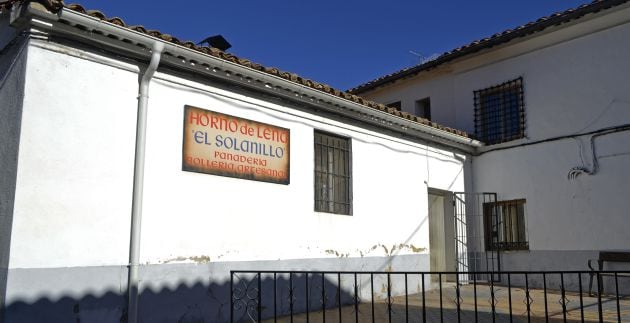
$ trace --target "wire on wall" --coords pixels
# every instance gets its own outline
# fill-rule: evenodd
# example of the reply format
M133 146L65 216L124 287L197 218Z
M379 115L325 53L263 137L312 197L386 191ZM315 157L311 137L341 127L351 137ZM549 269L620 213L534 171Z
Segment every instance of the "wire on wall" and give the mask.
M574 180L578 177L583 174L592 175L596 174L599 168L595 143L595 139L598 137L610 134L626 131L630 130L630 125L626 125L624 126L616 127L591 135L589 139L591 149L592 159L592 164L590 169L585 166L578 166L571 168L566 177L570 180Z

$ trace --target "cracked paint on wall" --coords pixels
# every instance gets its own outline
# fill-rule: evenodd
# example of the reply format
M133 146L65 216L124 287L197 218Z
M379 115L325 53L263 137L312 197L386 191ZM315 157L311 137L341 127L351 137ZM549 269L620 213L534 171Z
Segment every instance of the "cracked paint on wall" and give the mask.
M208 263L212 260L209 256L203 255L199 255L201 256L187 256L189 257L180 256L161 261L158 262L162 264L177 263L187 263L194 262L192 263L203 264Z
M383 244L378 244L374 245L367 250L355 250L355 254L361 257L372 256L393 256L397 254L397 252L403 251L407 251L416 254L427 252L427 248L422 247L418 247L412 244L399 243L401 244L395 244L389 247ZM331 249L327 249L323 251L327 255L331 255L335 256L339 258L345 258L352 257L353 253L337 250ZM383 253L374 252L379 249L383 249Z

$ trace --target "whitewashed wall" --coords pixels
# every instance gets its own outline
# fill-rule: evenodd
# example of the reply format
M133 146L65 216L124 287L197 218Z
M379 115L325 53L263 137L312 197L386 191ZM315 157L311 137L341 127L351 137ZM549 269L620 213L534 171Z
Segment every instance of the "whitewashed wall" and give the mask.
M557 28L553 28L522 41L480 54L475 54L416 77L363 95L378 101L402 99L404 109L412 112L414 100L431 96L433 121L474 132L473 92L523 76L525 98L526 138L491 147L508 146L630 123L630 65L627 60L630 55L630 9L624 4L613 13L592 16ZM498 192L500 199L525 198L528 236L531 251L587 251L573 257L545 254L546 259L533 260L524 256L527 252L510 253L521 260L511 264L514 268L586 268L586 257L596 258L595 250L623 249L630 245L630 223L627 216L627 194L630 190L630 147L630 131L597 138L595 143L601 171L594 176L584 175L573 181L567 179L568 170L576 166L589 166L592 162L588 136L486 153L473 159L473 185L468 189L479 192Z
M146 264L185 262L264 260L402 255L428 252L427 187L449 190L463 190L462 162L451 153L422 146L255 99L159 73L151 84L150 94L141 261ZM127 264L128 254L137 86L137 67L67 48L61 54L55 45L36 43L30 47L21 138L10 268L29 268L120 265ZM291 129L291 184L281 185L186 172L181 171L183 106L187 104ZM314 128L352 137L354 216L324 214L313 212L313 134Z
M67 267L86 265L120 265L128 263L129 235L133 167L137 86L137 74L31 45L26 72L26 86L21 130L10 268Z
M429 270L429 247L427 187L458 192L464 189L463 156L403 140L192 81L158 72L150 86L140 276L140 318L145 321L178 321L183 317L216 322L228 321L230 269L269 270L305 269L316 270ZM6 321L119 321L125 312L137 100L138 67L89 52L33 40L29 46L22 120L6 296ZM282 185L182 171L183 112L186 104L291 129L290 185ZM313 140L314 128L352 138L353 216L313 212L314 147ZM392 292L399 293L403 285L397 283Z

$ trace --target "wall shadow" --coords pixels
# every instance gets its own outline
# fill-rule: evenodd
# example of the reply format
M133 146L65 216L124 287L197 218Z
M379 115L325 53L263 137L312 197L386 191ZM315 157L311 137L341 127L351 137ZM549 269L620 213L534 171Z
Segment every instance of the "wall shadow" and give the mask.
M27 52L26 47L28 38L20 36L13 42L8 44L0 53L0 73L4 78L0 77L0 101L3 105L0 109L0 242L0 323L2 322L6 291L12 226L17 178L17 167L24 96L24 88L26 71Z
M174 288L142 289L139 295L139 322L230 322L230 296L234 295L234 322L252 322L251 318L258 319L258 309L261 308L261 318L266 319L271 317L305 312L307 307L311 310L336 307L340 304L351 304L354 299L345 286L340 287L332 276L322 280L321 276L309 275L309 298L306 298L306 277L301 275L277 275L275 281L272 275L268 276L262 275L260 281L257 275L242 276L235 279L235 287L231 295L229 278L223 283L212 282L209 278L207 283L181 284ZM127 322L127 295L123 292L106 291L98 294L87 294L80 297L65 296L57 298L42 297L32 302L18 301L7 303L5 310L4 322ZM258 307L258 286L261 286L260 294L262 301Z
M234 284L233 297L234 301L233 308L234 322L249 322L296 314L324 310L354 304L356 294L358 301L359 294L358 290L359 280L356 284L358 291L355 295L355 280L344 279L343 275L310 273L308 275L304 274L272 273L268 274L246 273L233 274ZM256 299L262 299L259 308Z

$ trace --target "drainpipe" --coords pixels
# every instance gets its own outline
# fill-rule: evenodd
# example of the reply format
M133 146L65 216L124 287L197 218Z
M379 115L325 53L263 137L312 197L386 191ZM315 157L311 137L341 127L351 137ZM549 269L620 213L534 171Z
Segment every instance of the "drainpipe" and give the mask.
M138 322L138 296L139 274L138 276L140 253L141 223L143 195L145 155L147 118L149 84L159 64L164 46L162 42L155 42L152 49L152 56L149 64L140 81L138 101L135 155L131 223L130 247L129 258L128 295L128 323L134 323Z

